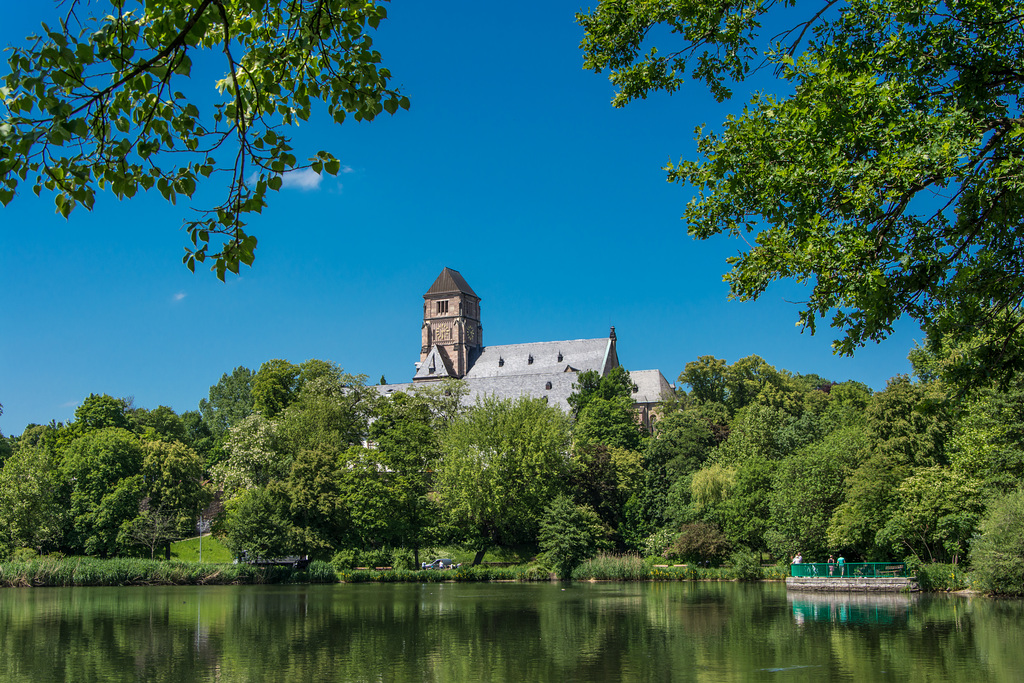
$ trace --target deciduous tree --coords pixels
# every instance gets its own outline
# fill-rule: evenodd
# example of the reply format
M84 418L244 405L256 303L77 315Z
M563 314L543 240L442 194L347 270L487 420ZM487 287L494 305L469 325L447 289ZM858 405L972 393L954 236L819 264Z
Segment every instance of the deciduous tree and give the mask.
M256 238L246 232L246 219L264 208L269 193L282 188L282 175L300 168L336 175L341 163L325 150L301 163L291 145L287 127L310 118L318 102L338 124L351 114L357 121L409 107L408 100L389 85L390 73L373 47L371 32L387 17L383 2L340 0L199 0L190 3L151 1L85 3L72 0L47 19L38 34L10 51L0 103L0 202L6 204L26 189L53 194L57 211L66 218L77 205L92 210L97 191L109 188L117 198L132 198L138 191L156 189L169 201L192 197L198 185L213 177L226 194L223 202L184 222L191 241L183 261L191 269L210 258L219 279L253 262ZM210 109L200 111L205 99L189 84L190 78L215 87L219 95Z
M1024 594L1024 490L1018 490L1004 495L993 501L980 525L979 536L971 549L971 561L977 578L985 590L1000 594L1019 595Z
M137 517L140 503L146 494L142 469L144 453L140 439L134 434L118 427L108 427L92 431L78 438L67 447L61 467L63 477L70 487L70 513L73 525L72 545L90 555L110 556L116 554L122 546L119 537L122 525Z
M574 569L587 559L594 556L599 549L611 547L607 541L608 529L602 523L596 512L588 506L578 505L568 496L560 493L547 507L541 520L538 541L541 552L541 559L554 569L559 579L564 582L571 582Z
M506 401L489 397L479 401L467 414L452 424L443 436L442 447L444 456L439 469L437 487L442 504L456 527L464 531L466 543L477 548L477 563L487 548L533 543L537 536L537 527L544 508L564 487L568 464L569 423L566 414L541 400L524 397Z
M393 546L413 549L415 567L420 565L419 551L426 539L427 531L436 521L439 511L428 495L431 489L433 475L440 460L440 437L434 426L434 419L429 402L422 397L396 392L378 402L377 417L370 426L370 438L376 442L380 463L387 470L386 483L388 492L391 523L389 536Z
M230 427L234 426L253 412L252 384L255 373L244 366L237 366L230 375L224 373L218 382L209 389L208 399L200 399L199 410L204 421L215 436L219 438L225 434Z
M994 0L967 3L948 0L854 0L790 11L791 3L766 0L738 3L727 0L603 0L591 13L576 15L586 33L582 44L586 69L608 72L618 91L613 102L617 107L658 90L675 92L687 77L704 82L718 99L730 97L732 84L773 69L779 84L769 84L715 134L698 129L698 158L666 166L669 180L688 184L696 191L683 216L695 238L756 233L754 245L733 259L727 277L733 298L757 299L774 280L790 278L810 286L798 323L812 332L823 317L840 331L834 347L843 355L890 334L896 321L906 315L921 323L933 339L967 340L984 330L979 346L968 347L967 366L983 383L1024 369L1024 354L1008 352L1007 340L1020 335L1024 280L1024 245L1019 236L1024 207L1024 124L1019 115L1024 72L1018 66L1024 56L1024 20L1017 4ZM789 25L771 39L762 35L764 25Z
M0 539L5 539L11 549L32 548L39 552L56 549L60 544L67 524L67 500L62 497L62 478L59 471L57 458L50 450L40 446L20 445L0 470Z

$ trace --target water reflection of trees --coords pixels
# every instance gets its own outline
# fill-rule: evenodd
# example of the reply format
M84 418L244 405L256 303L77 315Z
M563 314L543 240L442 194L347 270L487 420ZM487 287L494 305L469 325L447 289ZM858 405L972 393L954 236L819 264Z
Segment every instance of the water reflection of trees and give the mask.
M0 593L0 680L126 680L171 681L217 678L222 681L260 680L270 675L284 680L556 680L561 682L615 680L746 680L788 670L808 680L829 676L874 680L881 674L903 680L1009 680L1024 667L1020 603L924 597L879 603L819 599L811 613L830 617L796 624L793 599L780 585L690 584L578 584L565 589L558 585L403 585L11 590ZM890 610L894 619L852 621L831 618L844 612L850 617L853 609Z

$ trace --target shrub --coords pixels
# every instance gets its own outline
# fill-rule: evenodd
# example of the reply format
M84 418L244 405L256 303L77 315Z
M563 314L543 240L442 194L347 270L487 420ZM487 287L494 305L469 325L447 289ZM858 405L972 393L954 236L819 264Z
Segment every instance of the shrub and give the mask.
M749 549L743 548L733 553L730 557L733 578L743 581L755 581L763 578L763 572L761 567L759 554Z
M966 573L960 565L943 563L919 563L915 570L919 587L924 591L953 591L962 590L971 586ZM908 562L908 570L913 566Z
M979 527L979 534L971 550L971 560L978 588L988 592L1007 595L1024 595L1024 489L996 498Z
M705 562L717 565L721 563L727 556L730 550L730 543L715 524L699 522L683 525L677 537L665 552L667 557L680 559L685 562Z
M392 558L392 549L383 547L366 550L357 553L356 560L359 566L364 566L371 569L378 567L391 566Z
M335 571L340 572L344 570L349 570L354 569L357 565L357 555L356 551L349 549L343 549L335 553L330 562Z
M679 533L669 528L665 528L657 531L646 538L643 545L643 552L645 557L658 556L662 556L678 535Z
M24 562L32 560L38 557L38 553L35 549L29 548L19 548L12 553L11 560L18 562Z
M600 541L604 536L602 524L596 512L588 506L578 506L568 496L558 495L546 510L540 524L539 542L542 553L542 560L554 569L560 580L571 581L574 569L584 560L593 556Z
M418 568L415 563L413 550L406 548L396 548L393 550L390 564L395 569L413 570Z

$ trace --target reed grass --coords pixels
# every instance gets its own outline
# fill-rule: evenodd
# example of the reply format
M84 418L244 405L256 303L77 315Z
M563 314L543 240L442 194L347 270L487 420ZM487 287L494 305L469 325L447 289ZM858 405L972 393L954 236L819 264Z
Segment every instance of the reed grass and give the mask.
M404 582L427 583L456 582L525 581L546 581L550 579L549 571L536 565L524 565L508 567L481 566L467 566L445 570L410 570L398 569L383 571L365 569L340 571L338 575L341 581L347 583L385 583Z
M547 568L534 564L499 567L481 565L445 570L419 570L397 569L385 571L345 569L337 572L329 562L313 561L305 570L294 570L289 567L151 560L142 558L41 557L0 563L0 587L190 585L274 584L293 583L388 583L409 582L416 583L508 581L521 582L548 581L552 576ZM601 554L579 566L573 573L573 580L630 581L686 581L750 579L729 567L715 568L692 566L657 567L637 555ZM762 567L760 579L784 580L785 567ZM962 580L955 577L943 586L938 577L948 572L946 567L936 571L935 589L962 587Z
M651 580L651 567L637 554L618 554L601 553L580 565L574 570L572 576L573 580L638 581Z
M0 564L0 586L6 587L192 585L269 584L338 581L332 570L326 563L312 563L307 570L299 571L286 567L239 564L215 564L130 558L103 559L88 557L74 557L58 558L43 557L21 562L15 561Z
M786 569L777 566L761 567L755 573L748 567L707 567L696 565L670 566L655 566L650 559L646 560L634 554L600 554L575 568L572 579L580 581L592 580L603 581L717 581L750 580L783 580L787 574Z

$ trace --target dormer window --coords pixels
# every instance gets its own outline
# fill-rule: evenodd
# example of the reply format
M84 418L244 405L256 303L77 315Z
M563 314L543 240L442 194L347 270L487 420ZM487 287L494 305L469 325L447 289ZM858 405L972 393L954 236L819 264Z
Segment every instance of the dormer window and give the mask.
M532 364L534 360L532 355L531 353L528 357L528 364Z
M563 360L563 354L560 352L559 352L557 357L557 361L560 362L564 361Z
M545 389L547 390L551 390L552 388L552 383L553 382L550 381L546 382Z
M504 365L504 359L501 357L499 357L498 362L498 366L501 367Z

